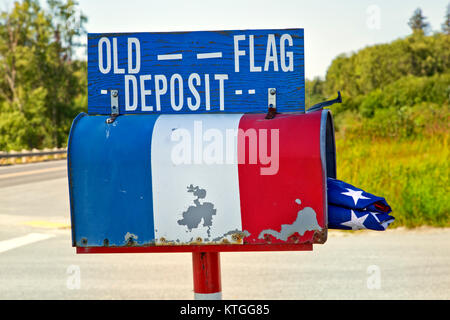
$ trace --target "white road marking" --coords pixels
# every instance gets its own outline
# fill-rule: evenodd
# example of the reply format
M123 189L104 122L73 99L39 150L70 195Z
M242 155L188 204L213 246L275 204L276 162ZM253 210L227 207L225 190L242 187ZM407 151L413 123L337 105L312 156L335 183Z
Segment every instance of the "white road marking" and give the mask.
M197 54L197 59L201 59L218 58L222 58L222 52L213 52L209 53L203 53Z
M36 242L44 240L55 237L55 235L51 234L31 233L29 234L24 236L11 239L7 240L0 241L0 253L26 245Z
M163 55L158 55L157 58L159 60L178 60L182 59L182 54L161 54Z
M249 89L248 92L248 94L255 94L255 89Z
M235 94L238 95L242 95L242 90L235 90Z

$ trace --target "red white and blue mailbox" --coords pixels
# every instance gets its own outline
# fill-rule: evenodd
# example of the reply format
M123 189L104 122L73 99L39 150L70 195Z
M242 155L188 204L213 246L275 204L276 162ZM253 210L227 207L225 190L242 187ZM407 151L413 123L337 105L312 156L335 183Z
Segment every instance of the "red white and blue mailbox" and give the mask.
M328 110L304 113L304 54L303 29L171 33L88 34L88 114L82 113L73 121L68 144L68 164L73 245L79 253L193 252L195 288L197 294L218 294L221 280L206 283L199 264L208 264L210 270L219 270L218 251L237 251L312 250L313 243L325 243L327 233L327 177L336 177L334 134L332 117Z

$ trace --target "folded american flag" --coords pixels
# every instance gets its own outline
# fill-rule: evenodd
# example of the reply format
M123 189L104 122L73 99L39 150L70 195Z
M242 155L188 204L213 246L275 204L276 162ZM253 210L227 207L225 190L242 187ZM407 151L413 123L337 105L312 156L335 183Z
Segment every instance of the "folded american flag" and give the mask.
M375 196L342 181L331 178L327 178L328 212L328 229L335 229L355 230L364 229L379 230L383 231L394 221L394 217L388 214L393 211L384 198Z

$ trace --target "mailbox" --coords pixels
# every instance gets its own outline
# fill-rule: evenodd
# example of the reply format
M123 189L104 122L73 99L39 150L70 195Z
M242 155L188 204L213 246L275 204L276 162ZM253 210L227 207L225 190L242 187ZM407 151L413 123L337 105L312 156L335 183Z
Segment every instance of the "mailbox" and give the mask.
M68 165L73 244L79 253L124 252L195 252L295 250L311 250L313 243L325 243L327 234L327 177L336 177L333 121L330 112L322 110L305 113L304 46L304 30L300 28L289 29L239 30L151 33L147 32L88 34L88 114L82 113L73 121L68 144Z
M279 113L272 119L267 119L265 114L251 114L231 113L167 115L149 114L121 115L112 120L106 115L79 114L73 122L68 141L68 165L73 246L81 253L114 252L170 252L312 250L312 243L325 243L327 235L327 177L336 177L336 165L333 120L329 110L322 110L309 113Z

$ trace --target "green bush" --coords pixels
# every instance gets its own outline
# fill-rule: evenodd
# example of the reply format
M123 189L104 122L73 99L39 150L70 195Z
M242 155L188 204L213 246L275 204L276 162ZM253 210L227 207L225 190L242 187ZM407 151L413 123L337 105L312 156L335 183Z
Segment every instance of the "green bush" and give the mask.
M421 34L416 34L388 43L367 47L355 53L348 55L341 55L334 59L327 72L324 87L324 96L329 95L339 90L352 97L368 94L373 91L387 86L405 76L422 77L427 77L448 72L450 68L450 37L442 32L429 36Z
M364 117L373 117L376 110L393 107L399 108L413 106L425 102L429 102L441 105L449 102L450 88L450 73L439 74L429 77L419 77L409 76L403 77L387 86L374 90L362 98L360 103L359 110Z

